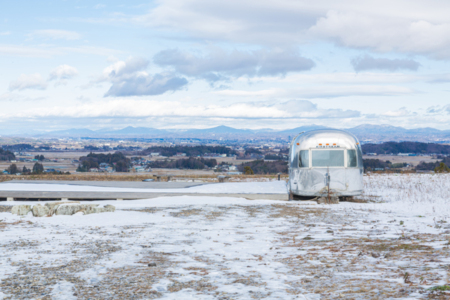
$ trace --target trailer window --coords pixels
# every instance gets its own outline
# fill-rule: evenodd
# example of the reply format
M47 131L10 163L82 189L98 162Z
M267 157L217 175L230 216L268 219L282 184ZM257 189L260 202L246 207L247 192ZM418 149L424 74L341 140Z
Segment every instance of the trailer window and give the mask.
M299 156L299 167L309 167L309 150L301 150Z
M357 167L357 159L356 150L347 150L347 167Z
M344 167L344 150L312 150L312 167Z

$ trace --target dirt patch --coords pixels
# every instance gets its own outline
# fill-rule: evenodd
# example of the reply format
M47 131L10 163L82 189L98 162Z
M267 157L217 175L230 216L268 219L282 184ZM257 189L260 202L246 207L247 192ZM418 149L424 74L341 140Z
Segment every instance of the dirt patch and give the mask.
M0 205L0 213L5 212L11 212L12 206Z

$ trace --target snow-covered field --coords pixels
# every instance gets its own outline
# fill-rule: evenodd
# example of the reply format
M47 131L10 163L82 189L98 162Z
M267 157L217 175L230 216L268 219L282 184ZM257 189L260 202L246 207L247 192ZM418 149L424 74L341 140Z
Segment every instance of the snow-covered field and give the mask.
M20 217L0 211L0 299L284 299L449 299L450 295L445 292L434 292L428 289L449 283L450 267L450 207L450 175L377 175L365 178L365 194L360 199L368 203L341 203L337 205L319 205L313 202L249 200L234 198L192 197L177 197L130 201L100 201L96 203L116 205L117 210L113 213L66 216L55 216L47 218ZM21 202L2 202L1 205L15 205Z

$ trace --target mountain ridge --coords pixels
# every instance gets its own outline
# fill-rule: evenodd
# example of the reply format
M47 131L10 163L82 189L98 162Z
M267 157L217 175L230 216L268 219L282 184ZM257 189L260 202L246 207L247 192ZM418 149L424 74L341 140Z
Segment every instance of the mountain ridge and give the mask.
M113 138L111 137L124 138L164 137L171 138L210 138L223 137L227 138L234 137L244 138L246 137L250 138L261 137L259 138L281 137L285 138L296 135L303 131L332 128L327 126L312 124L289 129L277 130L268 128L262 129L243 129L222 125L209 128L197 129L184 129L170 130L147 127L138 127L128 126L120 129L106 128L96 130L92 130L87 128L73 128L62 130L43 132L33 132L25 133L24 135L36 137L62 137L85 138ZM354 127L342 129L355 135L361 140L400 140L404 139L411 140L450 139L450 130L441 130L434 128L428 127L408 129L402 127L383 124L362 124ZM9 136L17 136L17 133L13 133Z

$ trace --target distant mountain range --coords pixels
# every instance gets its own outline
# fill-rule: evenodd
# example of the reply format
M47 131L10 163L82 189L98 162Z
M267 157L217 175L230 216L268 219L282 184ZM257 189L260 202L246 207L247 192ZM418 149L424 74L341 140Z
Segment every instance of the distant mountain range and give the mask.
M46 132L39 132L35 131L24 134L1 132L7 136L23 136L48 138L52 137L93 138L184 138L217 139L221 138L230 139L258 139L285 138L292 137L303 131L331 128L315 124L307 126L304 126L286 130L260 129L256 130L246 129L239 129L226 126L219 126L211 128L201 129L175 130L170 130L142 127L134 127L130 126L120 129L115 129L107 128L99 130L94 130L79 128ZM405 128L387 125L377 125L365 124L351 128L343 129L356 135L360 140L368 142L372 141L376 142L389 141L423 141L427 142L444 141L450 141L450 130L441 130L430 128L405 129Z

